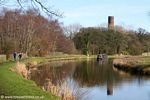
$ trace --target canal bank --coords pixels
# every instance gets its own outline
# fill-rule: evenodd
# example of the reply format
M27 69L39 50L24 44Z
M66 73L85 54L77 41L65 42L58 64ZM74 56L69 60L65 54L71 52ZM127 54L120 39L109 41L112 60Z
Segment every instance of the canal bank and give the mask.
M127 57L117 58L113 60L113 67L123 71L128 72L131 74L138 75L142 75L149 76L150 74L150 57L146 56L131 56Z
M5 62L0 64L0 94L2 98L0 98L1 99L5 98L5 96L24 96L24 98L20 100L26 100L26 99L34 96L36 98L43 98L43 100L56 100L60 98L56 96L55 96L50 93L44 92L41 88L36 85L34 81L28 80L22 77L22 76L15 72L11 70L16 64L16 62L12 61L8 61L10 62ZM36 61L38 65L39 64L50 61L63 60L83 59L88 58L85 56L66 56L64 57L45 57L43 58L39 57L27 58L20 61L21 62L27 65L28 63ZM88 57L89 58L93 58L93 55L92 57ZM18 98L17 100L19 100Z

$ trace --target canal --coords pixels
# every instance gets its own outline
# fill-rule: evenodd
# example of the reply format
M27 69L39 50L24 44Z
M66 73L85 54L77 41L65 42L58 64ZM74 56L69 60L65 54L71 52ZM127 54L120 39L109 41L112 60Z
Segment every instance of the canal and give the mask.
M94 58L93 60L75 61L54 61L47 64L41 66L37 69L32 71L31 80L35 81L38 86L43 87L46 79L50 79L51 80L53 84L61 83L62 84L66 83L68 87L72 90L74 95L80 100L150 100L150 77L135 76L119 71L118 70L113 68L112 61L110 60L97 62Z

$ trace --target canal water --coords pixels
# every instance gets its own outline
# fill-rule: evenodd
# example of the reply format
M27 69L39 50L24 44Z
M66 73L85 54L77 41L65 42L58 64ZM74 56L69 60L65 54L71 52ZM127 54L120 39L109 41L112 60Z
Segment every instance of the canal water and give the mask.
M55 61L41 66L36 70L32 71L32 74L31 79L35 81L37 85L42 87L43 86L46 79L50 79L51 80L53 84L57 84L58 82L63 83L61 84L66 83L68 86L73 92L75 96L77 96L79 100L150 100L150 77L147 77L135 76L119 71L118 70L113 68L112 61L110 60L97 62L94 58L93 60L75 61Z

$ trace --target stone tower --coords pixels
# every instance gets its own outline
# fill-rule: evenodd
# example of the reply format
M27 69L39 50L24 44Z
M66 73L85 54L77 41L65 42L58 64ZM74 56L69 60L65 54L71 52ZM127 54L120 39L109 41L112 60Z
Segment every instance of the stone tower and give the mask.
M114 16L108 16L108 29L110 30L114 30Z

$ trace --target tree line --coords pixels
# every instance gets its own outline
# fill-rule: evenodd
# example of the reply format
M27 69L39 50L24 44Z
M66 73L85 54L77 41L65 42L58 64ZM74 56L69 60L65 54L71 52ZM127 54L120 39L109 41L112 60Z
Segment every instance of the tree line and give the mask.
M79 32L77 32L73 39L74 42L77 49L82 53L87 55L91 55L100 53L113 54L122 54L129 55L127 54L134 55L138 55L143 53L144 52L149 52L150 46L150 33L146 32L146 30L141 28L140 27L137 31L129 30L131 31L121 30L119 28L114 30L108 30L107 28L93 27L89 27L87 28L81 28Z
M41 56L43 55L47 55L51 52L59 52L70 53L74 52L75 48L73 42L67 37L65 35L63 31L62 25L58 20L50 18L49 19L42 16L38 11L39 10L32 9L26 10L28 11L14 10L9 10L5 8L1 11L0 18L0 54L9 54L15 51L20 52L26 53L29 55L37 55Z
M137 31L129 30L131 31L124 30L120 27L116 27L115 30L108 30L107 28L99 27L92 27L84 28L80 25L79 24L75 24L68 26L64 27L62 23L61 24L58 20L51 18L46 18L40 14L38 10L34 9L28 9L27 11L17 10L9 10L5 8L1 10L0 19L0 54L11 54L16 51L25 53L29 55L36 56L43 56L48 55L52 52L61 52L71 54L76 54L76 53L80 54L91 55L100 53L113 54L125 54L138 55L143 53L144 52L149 52L150 48L150 33L145 30L141 28L140 27Z

